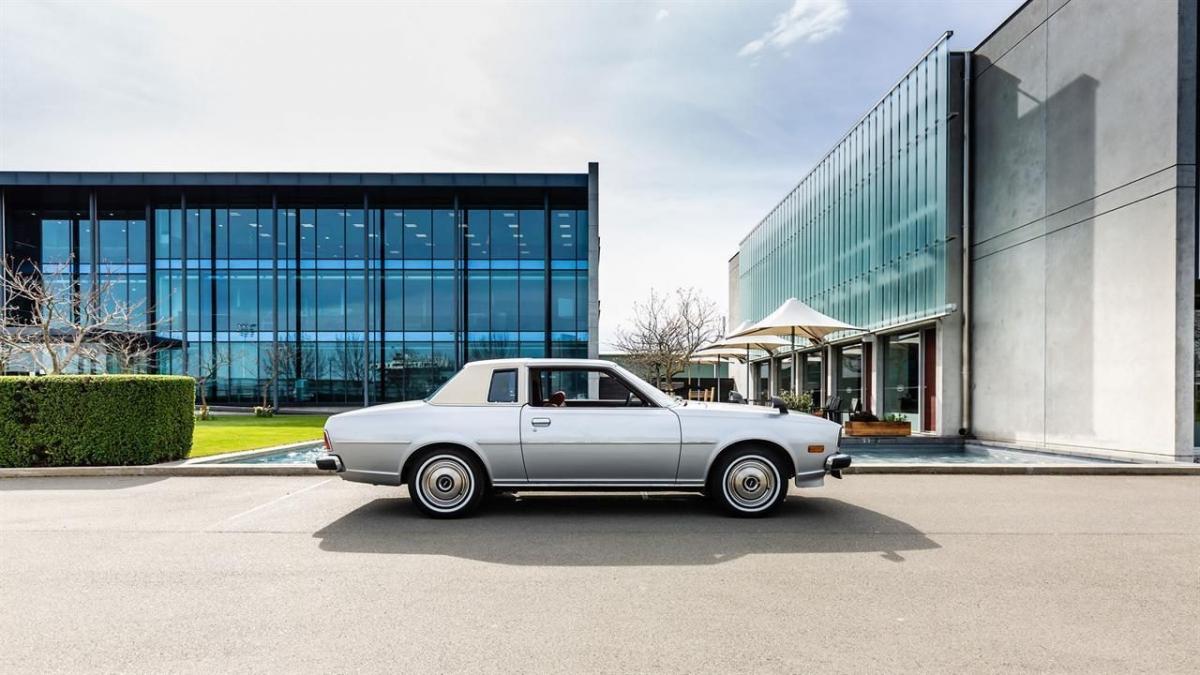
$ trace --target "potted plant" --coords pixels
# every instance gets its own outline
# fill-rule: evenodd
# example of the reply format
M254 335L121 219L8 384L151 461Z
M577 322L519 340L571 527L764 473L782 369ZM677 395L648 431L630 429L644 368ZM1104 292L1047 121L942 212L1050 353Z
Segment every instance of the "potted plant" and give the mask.
M798 394L794 394L786 390L782 390L779 396L789 410L794 410L800 412L809 413L813 413L813 401L812 397L809 393L805 392Z
M868 411L852 414L849 421L845 423L844 428L847 435L852 436L911 436L911 424L904 416L896 414L888 414L881 420Z

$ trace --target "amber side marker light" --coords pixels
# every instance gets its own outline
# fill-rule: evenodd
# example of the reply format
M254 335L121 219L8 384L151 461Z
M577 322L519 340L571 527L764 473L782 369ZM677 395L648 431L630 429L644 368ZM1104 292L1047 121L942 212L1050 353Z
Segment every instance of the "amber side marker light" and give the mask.
M825 451L825 447L822 445L808 445L808 453L822 453Z
M324 444L324 449L328 451L331 449L331 443L327 431L323 430ZM811 452L811 445L810 450Z

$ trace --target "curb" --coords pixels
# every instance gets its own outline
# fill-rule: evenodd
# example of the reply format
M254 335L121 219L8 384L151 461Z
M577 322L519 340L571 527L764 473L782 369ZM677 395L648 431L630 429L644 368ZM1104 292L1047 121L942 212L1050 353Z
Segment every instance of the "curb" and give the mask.
M315 466L301 465L283 465L182 464L176 465L70 467L0 468L0 479L17 478L90 477L190 477L236 476L301 476L334 475L333 472L318 470Z
M847 474L891 474L1024 475L1102 475L1125 476L1200 476L1200 464L1006 464L939 464L890 463L886 464L857 464L843 470Z

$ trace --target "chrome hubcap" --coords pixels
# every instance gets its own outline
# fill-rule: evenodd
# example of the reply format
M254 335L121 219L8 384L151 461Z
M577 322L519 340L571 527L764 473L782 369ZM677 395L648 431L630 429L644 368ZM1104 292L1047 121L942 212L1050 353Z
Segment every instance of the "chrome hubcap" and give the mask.
M768 504L777 495L778 483L774 468L767 460L756 457L749 457L738 460L730 466L726 473L725 482L725 491L735 505L744 509L756 509Z
M470 497L473 484L473 477L468 467L456 458L438 457L426 464L421 474L420 482L422 494L432 507L440 509L452 509L460 505Z

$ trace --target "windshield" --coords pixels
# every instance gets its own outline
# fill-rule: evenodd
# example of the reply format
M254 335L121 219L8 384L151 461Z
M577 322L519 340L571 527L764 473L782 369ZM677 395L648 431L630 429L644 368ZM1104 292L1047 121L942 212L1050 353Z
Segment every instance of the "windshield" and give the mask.
M616 364L612 364L615 369L632 384L637 387L655 404L662 407L674 407L682 403L682 399L665 393L631 372Z

